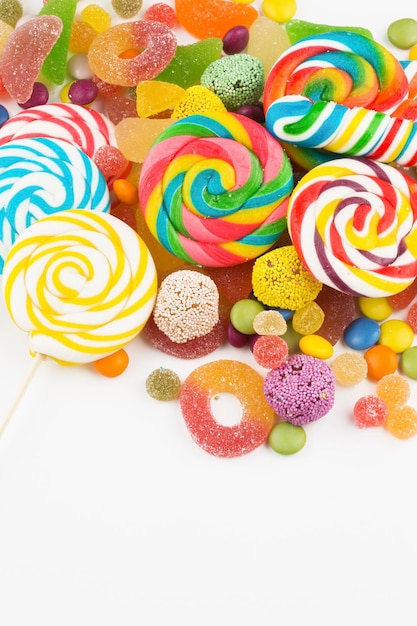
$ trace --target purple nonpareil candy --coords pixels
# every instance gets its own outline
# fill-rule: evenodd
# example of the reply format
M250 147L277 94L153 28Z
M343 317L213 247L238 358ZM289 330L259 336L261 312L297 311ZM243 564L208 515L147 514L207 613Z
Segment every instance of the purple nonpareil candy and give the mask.
M279 417L295 425L301 426L317 420L327 414L334 405L335 387L335 379L332 370L324 361L307 355L299 354L293 356L281 366L272 370L266 375L264 383L264 393L267 401Z

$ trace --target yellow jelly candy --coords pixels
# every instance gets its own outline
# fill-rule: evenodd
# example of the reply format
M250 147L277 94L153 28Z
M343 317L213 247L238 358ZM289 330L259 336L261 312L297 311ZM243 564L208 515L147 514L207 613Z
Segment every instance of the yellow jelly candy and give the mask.
M69 43L69 50L74 53L87 53L93 40L97 34L93 27L89 24L81 20L74 20L72 25Z
M162 81L143 81L136 86L136 108L139 117L144 118L150 117L168 109L173 109L184 95L186 90L175 84Z
M400 439L408 439L415 436L417 433L417 410L410 406L406 405L398 407L397 406L390 409L385 423L387 429L391 434Z
M130 161L142 164L153 142L160 134L164 130L174 122L170 119L125 118L115 126L115 134L117 146L124 156Z
M290 45L290 41L286 30L278 23L265 16L259 16L252 25L249 30L249 39L247 47L247 53L259 59L262 63L264 67L265 76L267 75L277 59Z
M85 7L81 12L81 19L88 24L93 27L97 34L106 31L111 25L111 16L103 8L96 4L90 4Z
M264 0L262 4L262 10L265 16L279 23L284 23L292 19L296 12L297 7L295 0Z
M299 345L300 351L309 356L315 357L322 360L325 360L333 356L334 350L332 345L329 341L322 337L314 334L306 335L300 338Z
M0 21L0 53L10 35L13 31L14 30L12 26L1 20Z

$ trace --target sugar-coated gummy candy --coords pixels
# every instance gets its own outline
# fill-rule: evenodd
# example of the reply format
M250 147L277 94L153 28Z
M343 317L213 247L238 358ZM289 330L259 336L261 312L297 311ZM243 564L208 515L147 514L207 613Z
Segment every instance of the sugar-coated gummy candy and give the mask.
M15 29L10 36L4 46L0 58L0 73L3 82L10 96L20 103L24 103L31 97L34 84L38 76L44 60L55 44L62 31L62 22L59 17L51 16L39 16L26 21Z
M173 123L171 119L145 119L128 117L123 119L116 125L115 134L118 147L127 159L132 162L143 163L144 160L151 146L161 132ZM137 105L133 102L135 110Z
M207 273L216 283L220 291L229 303L233 304L239 300L246 298L251 294L251 275L254 261L250 260L246 262L235 266L217 267L212 267L206 268Z
M230 320L234 327L240 332L247 335L251 335L255 332L253 324L255 318L258 313L262 312L265 308L259 301L249 298L244 298L233 304L230 313Z
M77 0L49 0L40 10L39 15L44 16L48 15L58 17L62 23L62 31L58 39L44 61L42 67L42 75L54 84L59 85L63 84L65 80L70 37L77 7Z
M96 36L89 49L88 58L92 70L98 77L107 82L128 87L137 85L140 81L153 79L162 72L174 56L177 45L176 36L165 24L143 20L139 20L131 22L117 24ZM138 54L132 58L121 58L122 53L133 49L138 50Z
M168 109L174 109L184 95L186 90L176 84L157 80L152 81L143 81L138 84L136 88L136 109L139 117L145 118L150 117Z
M290 45L290 41L285 29L282 25L272 20L264 15L259 15L249 29L249 38L247 48L247 53L259 59L263 64L265 76L267 76L274 63L278 58Z
M258 337L254 343L252 351L254 358L258 365L270 370L281 366L286 360L289 353L288 346L284 339L277 335L263 335Z
M409 439L417 434L417 411L414 407L407 405L403 406L398 406L390 409L385 423L385 427L390 433L399 439Z
M378 321L382 321L389 317L393 313L393 308L389 301L388 297L358 297L358 306L362 314L374 320Z
M389 409L396 406L402 406L406 404L410 397L411 390L409 382L403 375L393 373L382 377L376 384L376 395L383 400Z
M324 361L308 355L301 354L291 356L283 365L270 371L266 375L264 385L264 394L269 404L284 421L288 421L295 425L303 425L318 420L328 413L334 405L335 391L335 378L330 366Z
M257 10L251 6L247 6L226 0L175 0L175 5L178 22L191 34L200 39L204 39L208 37L223 37L225 33L235 26L242 25L249 28L258 16Z
M353 386L358 384L367 377L367 363L362 354L349 352L345 352L340 354L332 361L331 366L333 372L337 383L346 386Z
M122 348L107 356L101 358L93 362L93 367L102 375L109 378L113 378L122 374L127 368L129 364L129 357L127 352Z
M185 90L183 95L174 108L171 115L172 119L182 119L190 115L201 114L208 114L213 112L226 111L227 110L221 99L209 89L201 85L194 85Z
M137 118L136 103L133 99L116 93L114 96L106 97L104 105L105 114L115 126L127 118ZM143 152L142 146L131 146L130 149L140 148Z
M145 385L148 395L157 400L164 401L168 401L173 400L179 397L181 389L181 380L178 374L171 369L161 367L154 370L147 376Z
M387 374L393 374L397 369L399 361L398 355L388 346L377 344L368 349L364 354L364 357L367 362L368 370L368 378L372 380L377 381Z
M357 350L366 350L377 343L380 337L380 326L377 321L374 320L367 317L358 317L348 324L343 333L343 339L346 345L351 348Z
M388 296L388 301L393 310L399 310L404 309L411 304L417 294L417 278L408 287L399 293Z
M387 37L392 44L398 48L403 49L408 49L413 47L417 42L417 21L412 18L402 18L397 20L396 20L389 25L387 31Z
M355 298L352 295L346 294L324 284L315 301L324 312L324 319L320 328L316 333L327 339L333 346L342 338L345 328L356 316Z
M99 147L95 153L94 158L95 163L102 173L105 178L107 179L120 176L128 169L129 165L128 161L116 146L106 145Z
M268 438L268 445L276 452L283 455L289 455L297 453L305 446L306 440L306 430L301 426L296 426L288 422L280 422L273 427Z
M302 353L320 359L325 360L333 357L334 349L331 343L326 339L316 334L305 334L300 338L299 343L299 347Z
M408 310L406 316L406 320L410 327L413 331L415 333L417 333L417 303L416 301Z
M0 20L0 54L2 50L9 37L12 33L14 29L14 28L5 22Z
M223 37L223 49L224 53L229 55L243 52L247 46L249 38L249 31L247 27L240 25L232 27L229 31L227 31Z
M356 401L353 407L353 417L356 425L360 428L381 426L386 421L388 414L388 409L384 401L375 395L370 394L361 397Z
M112 20L110 14L102 7L95 3L91 3L84 7L81 11L80 15L82 20L92 26L94 30L98 33L103 32L109 28L110 28Z
M77 53L87 53L93 40L97 34L93 27L89 24L79 19L75 19L72 25L68 47L70 52Z
M0 19L11 27L15 28L18 21L22 18L23 14L23 8L22 3L18 0L0 0Z
M295 0L281 0L278 2L275 0L263 0L262 5L262 10L265 15L270 19L280 23L284 23L292 19L296 12L297 6Z
M255 332L260 335L284 335L287 329L287 323L282 313L277 310L272 309L268 310L264 310L256 314L253 320L253 328Z
M393 349L397 353L401 353L403 352L412 345L414 338L414 332L410 325L406 321L399 319L392 319L384 321L380 325L380 336L377 343L388 346Z
M169 5L163 2L156 2L147 8L144 14L143 18L148 20L161 22L167 25L168 27L173 28L176 26L177 20L176 14L174 9Z
M201 84L210 89L220 98L229 111L235 111L240 107L244 105L256 105L259 101L262 95L265 81L263 65L259 59L248 54L241 53L228 56L225 56L210 64L203 73L201 77Z
M178 45L174 56L165 69L158 74L157 80L173 83L185 89L200 84L200 80L203 73L211 63L221 58L223 44L221 39L216 37L211 37L206 39L185 45Z
M324 320L324 310L314 301L312 301L307 303L302 307L296 310L292 318L293 327L295 331L303 335L307 335L316 333L322 325Z
M366 28L358 26L346 26L322 24L298 19L290 19L285 25L285 29L288 35L291 45L306 37L310 37L311 35L320 34L337 31L357 33L370 39L373 39L372 32Z
M412 346L406 350L402 353L400 363L401 371L406 375L412 379L417 381L417 346Z
M274 421L274 411L267 403L263 393L263 377L249 365L238 361L225 359L204 364L192 371L183 383L180 395L180 406L187 427L193 440L205 451L215 456L224 457L237 457L251 452L266 442ZM242 409L242 416L239 423L231 426L220 424L214 417L211 406L211 399L222 393L233 394L240 402Z

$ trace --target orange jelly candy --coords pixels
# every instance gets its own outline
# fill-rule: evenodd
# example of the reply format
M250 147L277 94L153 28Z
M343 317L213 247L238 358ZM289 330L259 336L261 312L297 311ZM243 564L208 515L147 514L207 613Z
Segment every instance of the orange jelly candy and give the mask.
M104 82L127 87L136 86L139 82L152 79L162 72L175 55L177 43L174 33L165 24L142 20L118 24L97 35L89 48L88 59L91 70ZM137 55L130 58L120 58L124 53L133 49L138 51Z
M178 22L191 34L200 39L204 39L210 37L217 37L221 38L232 28L236 26L246 26L248 29L258 17L258 13L255 8L227 0L175 0L175 5Z

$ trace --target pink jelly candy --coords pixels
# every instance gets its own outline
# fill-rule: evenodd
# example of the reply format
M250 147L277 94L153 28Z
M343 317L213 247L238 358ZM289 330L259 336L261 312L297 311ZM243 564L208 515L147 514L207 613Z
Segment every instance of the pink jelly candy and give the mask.
M33 87L45 59L58 39L62 31L62 20L58 17L50 15L33 17L16 28L5 43L0 58L0 75L9 94L19 103L24 103L31 98Z

